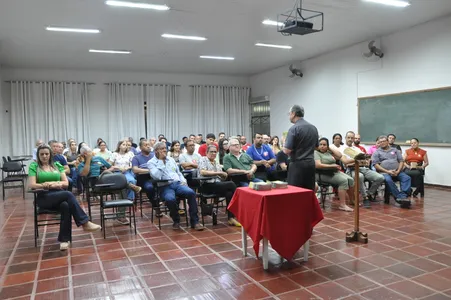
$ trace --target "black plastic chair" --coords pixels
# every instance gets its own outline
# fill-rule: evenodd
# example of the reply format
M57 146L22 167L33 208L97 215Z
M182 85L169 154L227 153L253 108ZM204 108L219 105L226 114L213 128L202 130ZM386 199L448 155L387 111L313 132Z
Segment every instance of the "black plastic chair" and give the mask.
M132 225L131 221L133 218L133 222L135 234L137 234L135 212L133 200L123 199L116 199L116 194L121 194L121 198L125 198L122 193L128 188L127 178L121 173L103 173L97 180L97 182L92 189L95 194L100 195L100 210L101 224L105 239L106 235L105 221L111 219L117 219L117 209L123 207L128 208L128 213L125 212L126 217L130 217L130 229ZM113 213L104 213L108 209L113 209ZM107 196L111 196L112 200L107 200Z
M327 174L327 173L321 170L316 169L315 173L319 176L318 177L317 183L319 188L321 204L324 210L325 208L325 204L326 196L329 195L334 195L336 194L334 191L330 192L328 191L331 186L333 189L337 189L338 187L333 185L329 183L324 182L321 180L321 176Z
M22 188L23 197L25 200L25 180L22 172L23 168L21 163L9 161L3 164L2 168L2 184L3 200L5 200L5 190L8 189ZM13 183L19 183L18 185Z
M39 237L39 227L55 225L60 225L61 219L61 215L59 211L55 210L42 209L37 206L36 201L39 194L46 191L39 189L27 191L34 194L33 206L34 218L34 233L35 247L37 247L37 241ZM40 219L39 216L47 216L44 219Z
M169 209L166 205L164 201L164 199L161 199L159 189L167 185L172 181L168 180L151 180L152 183L154 188L155 194L155 202L160 204L158 206L160 213L166 214L169 213ZM188 228L189 224L188 219L187 202L185 198L183 198L177 197L177 201L178 203L182 202L183 203L183 207L184 215L186 219L186 225ZM156 208L152 204L151 209L151 221L153 224L154 214L156 214ZM161 231L161 217L157 217L158 221L158 226ZM163 200L163 201L160 202L160 200Z
M198 187L199 197L199 205L201 209L201 213L202 225L205 226L205 222L204 217L207 216L212 216L212 225L217 225L217 217L219 213L219 208L224 206L222 204L226 198L222 198L215 193L209 193L205 192L201 184L207 180L211 179L211 177L193 177L192 179L198 182L199 188ZM210 200L210 203L207 201Z

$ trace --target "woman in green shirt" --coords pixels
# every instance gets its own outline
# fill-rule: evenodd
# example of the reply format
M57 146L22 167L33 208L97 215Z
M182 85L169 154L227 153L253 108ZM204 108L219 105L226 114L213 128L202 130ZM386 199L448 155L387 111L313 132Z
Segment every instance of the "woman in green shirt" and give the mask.
M352 177L340 171L341 167L335 163L342 158L342 154L337 150L329 148L329 142L327 138L320 138L317 150L315 150L314 155L316 171L316 180L319 180L319 173L321 173L321 181L338 187L338 195L340 202L339 209L344 211L351 212L354 210L346 205L346 198L353 199L352 187L354 186L354 181Z
M34 189L43 189L43 192L38 193L36 201L36 205L41 208L60 211L61 217L60 230L58 240L60 243L60 250L67 250L70 244L71 239L71 217L73 217L77 226L82 226L85 231L91 232L101 230L100 226L90 222L88 217L78 203L74 195L70 192L66 190L68 186L68 181L63 166L57 162L54 162L52 152L49 146L45 145L40 145L37 150L37 161L30 164L29 169L29 188Z

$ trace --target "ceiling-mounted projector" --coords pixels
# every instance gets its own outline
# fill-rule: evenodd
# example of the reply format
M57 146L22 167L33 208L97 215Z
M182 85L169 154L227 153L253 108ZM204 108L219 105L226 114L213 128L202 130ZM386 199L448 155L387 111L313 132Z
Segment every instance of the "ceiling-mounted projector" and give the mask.
M324 14L321 12L305 9L302 6L302 0L299 0L298 4L297 0L293 9L286 12L278 15L278 32L284 35L304 35L313 33L323 31L324 27Z

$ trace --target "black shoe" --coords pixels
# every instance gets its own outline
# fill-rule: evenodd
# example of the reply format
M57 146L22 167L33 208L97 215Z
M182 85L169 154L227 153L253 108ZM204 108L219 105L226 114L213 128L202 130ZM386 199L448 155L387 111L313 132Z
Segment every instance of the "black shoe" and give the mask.
M363 201L363 207L366 208L371 208L370 202L368 198L365 198Z
M181 228L180 223L173 223L172 227L174 231L175 230L181 230Z
M374 195L372 195L368 194L367 197L370 202L376 202L374 203L379 202Z

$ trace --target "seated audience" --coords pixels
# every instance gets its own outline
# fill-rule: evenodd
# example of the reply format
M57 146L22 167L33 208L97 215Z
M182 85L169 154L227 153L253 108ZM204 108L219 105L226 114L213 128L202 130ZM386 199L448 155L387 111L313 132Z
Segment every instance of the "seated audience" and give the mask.
M253 182L262 182L262 179L255 178L255 174L257 167L254 163L252 159L248 154L240 152L240 142L236 139L231 139L229 144L230 148L229 147L230 153L225 156L223 160L224 164L223 168L229 175L240 174L246 175L247 181L240 182L239 185L242 187L249 186L248 181L252 181Z
M112 161L111 160L112 152L107 149L107 146L105 141L100 141L98 145L98 151L96 152L93 151L94 154L101 157L108 162Z
M279 152L276 157L276 169L282 171L286 171L288 168L290 160L290 157L283 151L279 151Z
M216 160L222 167L223 163L223 159L226 154L229 153L229 140L224 138L225 139L220 139L218 144L219 148L218 155L216 156Z
M394 134L388 134L387 136L389 145L391 148L395 148L401 152L402 154L402 150L400 146L396 144L395 145L396 137Z
M37 159L37 148L42 145L44 145L44 143L42 139L38 139L35 144L35 147L37 147L33 149L32 156L33 160L36 161Z
M328 184L338 186L338 195L340 202L339 209L348 212L354 211L346 203L347 196L352 201L354 197L352 188L354 185L354 181L352 177L340 171L341 167L335 162L342 159L342 154L337 150L335 148L329 147L329 142L327 138L321 138L319 141L319 145L317 149L314 153L315 164L316 170L317 168L316 180Z
M270 145L272 150L274 154L274 155L278 156L276 155L283 149L281 149L278 136L273 136L271 140L270 141L269 145Z
M265 134L262 135L262 140L264 145L269 145L270 143L271 137L269 135Z
M132 169L133 173L137 176L137 185L143 188L150 202L156 211L157 218L161 216L158 205L158 201L155 201L153 185L150 179L150 173L147 165L148 161L154 157L154 153L151 151L150 142L146 140L142 140L139 145L141 152L137 155L133 157L132 162ZM139 176L143 174L149 175L149 177L145 176ZM140 179L144 177L146 179Z
M112 154L111 159L112 168L113 172L119 172L125 175L126 179L130 186L136 189L141 190L135 187L136 181L134 174L131 170L132 166L131 162L134 156L134 154L130 151L131 147L131 143L128 139L124 139L119 141L117 145L116 151ZM124 225L129 225L129 220L125 216L125 207L118 209L119 213L116 221ZM135 200L135 195L134 191L131 187L128 191L127 198L130 200Z
M380 147L372 154L372 160L376 170L384 176L386 184L397 202L407 202L407 199L411 191L411 178L407 174L402 171L404 167L404 161L399 150L390 146L388 141L387 136L379 136ZM401 191L399 191L397 186L393 180L399 180L401 184Z
M250 148L251 144L247 143L246 137L243 135L241 136L239 136L239 141L241 145L241 152L246 152L248 148L249 146Z
M215 135L212 133L208 133L210 134L207 134L205 143L199 146L198 153L202 156L206 156L206 150L209 145L212 145L216 146L217 149L219 149L219 147L217 143L215 143Z
M219 140L227 138L226 137L224 132L220 132L218 135L218 143L219 141Z
M69 138L67 144L67 149L64 145L64 149L62 154L65 156L66 156L66 154L70 149L70 147L71 143L75 141L75 139L71 138Z
M181 197L186 198L188 203L191 227L196 230L203 230L204 228L199 222L198 211L195 192L187 186L187 181L172 158L167 157L167 149L164 142L160 142L155 145L155 157L154 157L148 161L147 166L153 179L158 180L167 180L169 181L167 185L159 187L160 197L166 204L170 211L170 215L173 221L173 229L178 230L180 229L180 217L176 197Z
M405 154L403 156L405 168L405 173L411 177L412 185L416 187L416 188L412 196L416 197L419 193L424 194L424 191L421 189L424 185L424 177L425 169L429 164L427 152L419 147L419 140L416 138L412 138L410 142L411 144L411 148L406 150Z
M361 138L360 134L355 134L354 142L354 146L360 149L361 152L366 154L367 152L366 147L365 149L365 145L361 145Z
M173 158L176 162L178 166L179 164L179 158L182 153L181 148L180 142L178 140L174 140L171 144L170 149L168 153L168 156Z
M265 169L268 175L275 170L276 158L269 145L263 144L263 137L260 133L255 133L254 138L254 143L249 147L246 152L253 160L254 164L258 167L260 166Z
M188 140L186 150L187 148L187 152L180 155L179 160L181 166L184 171L193 171L194 174L197 174L198 163L201 157L199 154L194 151L195 149L195 145L193 141L192 140Z
M81 191L81 183L78 179L78 173L76 168L77 156L78 158L77 149L77 145L75 140L72 140L69 145L68 151L64 154L65 157L70 171L69 175L72 180L73 183L76 183L77 187L77 192Z
M200 146L197 142L196 136L194 134L190 134L189 139L191 141L193 141L194 145L194 153L198 153L198 150Z
M370 202L377 202L376 197L377 190L380 185L384 182L384 176L370 169L370 163L369 159L363 162L360 162L359 173L359 183L360 193L363 198L363 205L366 207L370 207ZM346 173L355 179L355 160L348 156L343 150L342 154L346 159ZM355 135L353 131L347 132L345 137L346 141L345 149L349 148L353 149L355 153L361 153L360 148L353 146ZM369 181L371 187L367 190L365 183L365 180Z
M207 193L213 193L221 197L225 197L227 205L228 206L231 200L236 189L236 185L231 181L225 181L229 175L223 171L221 165L216 162L217 150L214 145L209 145L207 148L207 156L200 159L199 164L198 170L200 176L205 177L212 177L209 180L201 181L201 185L203 192ZM241 224L236 220L234 216L231 212L227 210L228 216L228 224L234 226L241 227Z
M367 154L371 155L380 147L380 143L379 138L378 136L375 141L376 141L376 144L372 146L368 149Z
M69 176L71 172L67 162L66 158L62 155L63 149L62 143L53 140L49 145L51 147L53 154L53 161L58 162L62 165L64 169L67 176ZM73 182L72 178L68 177L67 178L67 179L69 183L68 189L71 190L73 183Z
M335 146L337 150L341 152L342 151L344 147L343 148L344 143L342 141L342 135L339 133L337 133L333 135L333 140L332 138L333 143L334 144L330 146Z
M90 222L88 217L81 207L72 193L66 190L68 183L64 168L58 162L54 162L52 152L49 146L45 145L40 145L37 150L37 161L30 164L29 169L29 189L43 189L44 191L37 194L36 204L39 208L59 211L61 214L61 219L58 240L60 243L60 250L68 250L72 237L72 216L77 226L82 226L85 231L91 232L101 230L100 226Z

